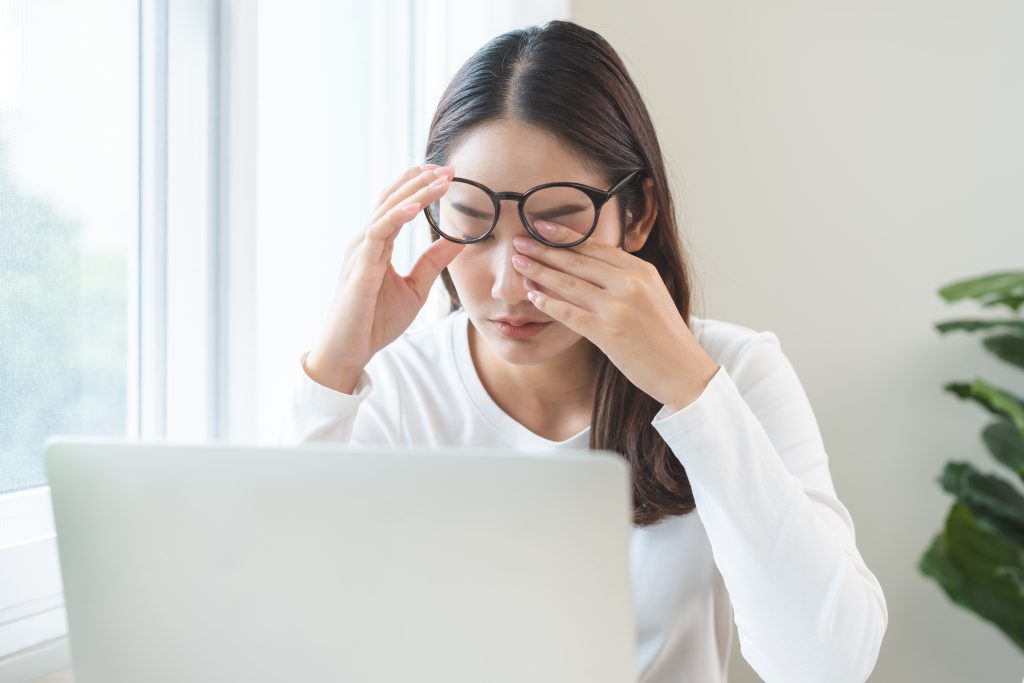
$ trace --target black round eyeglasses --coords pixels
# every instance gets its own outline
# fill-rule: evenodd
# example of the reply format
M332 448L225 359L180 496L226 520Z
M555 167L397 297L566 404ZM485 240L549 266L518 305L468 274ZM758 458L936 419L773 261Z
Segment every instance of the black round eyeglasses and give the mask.
M523 192L495 192L483 184L465 178L453 177L446 194L423 210L432 229L441 237L450 241L465 244L475 243L489 238L500 217L501 201L512 200L517 202L518 215L529 234L542 243L556 248L571 248L588 239L596 228L602 207L615 195L628 186L642 174L642 170L634 170L623 177L607 190L601 190L584 184L572 182L558 182L542 184ZM533 224L537 220L548 220L567 227L560 239L550 239L538 233Z

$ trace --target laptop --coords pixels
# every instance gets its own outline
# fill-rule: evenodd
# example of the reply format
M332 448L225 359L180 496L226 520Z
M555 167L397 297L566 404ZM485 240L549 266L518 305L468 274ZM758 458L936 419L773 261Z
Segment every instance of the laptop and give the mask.
M359 447L322 443L277 447L229 442L182 443L53 436L45 447L76 683L351 681L355 683L621 683L635 680L635 632L629 558L632 495L628 462L612 451L523 452L512 449Z

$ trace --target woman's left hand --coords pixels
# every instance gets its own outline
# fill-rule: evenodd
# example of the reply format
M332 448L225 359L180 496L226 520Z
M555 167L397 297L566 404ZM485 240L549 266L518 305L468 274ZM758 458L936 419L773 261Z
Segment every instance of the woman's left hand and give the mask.
M652 264L617 247L589 239L573 248L554 248L528 237L516 237L513 242L518 252L513 258L513 266L527 278L528 295L538 310L583 336L599 347L630 381L674 413L695 401L720 367L701 347L681 316L658 271ZM545 223L558 232L570 229L548 221L537 221L533 224L543 233Z

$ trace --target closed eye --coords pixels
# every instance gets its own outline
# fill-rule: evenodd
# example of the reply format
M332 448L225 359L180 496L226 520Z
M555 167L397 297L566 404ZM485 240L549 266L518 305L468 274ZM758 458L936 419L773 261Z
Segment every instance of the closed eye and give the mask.
M532 214L534 218L538 218L550 220L554 220L566 215L584 212L590 212L592 209L592 205L563 205Z
M490 220L493 215L493 211L480 211L457 201L452 201L449 205L457 211L465 215L473 218Z

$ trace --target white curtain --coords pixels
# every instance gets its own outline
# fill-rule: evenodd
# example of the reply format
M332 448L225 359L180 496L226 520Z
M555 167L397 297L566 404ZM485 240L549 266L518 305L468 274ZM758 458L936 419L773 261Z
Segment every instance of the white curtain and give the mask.
M259 439L274 440L299 356L319 332L339 274L343 251L356 232L364 228L377 195L405 168L421 160L429 122L444 87L460 65L487 40L514 28L569 17L568 0L547 0L477 3L466 0L351 2L265 0L260 4L258 40L258 261L255 303L257 326L250 334L234 334L235 345L257 340ZM421 216L397 241L394 259L395 267L404 274L430 240ZM438 280L429 302L413 327L423 324L443 313L446 298Z

